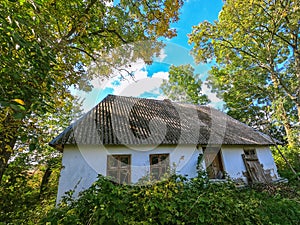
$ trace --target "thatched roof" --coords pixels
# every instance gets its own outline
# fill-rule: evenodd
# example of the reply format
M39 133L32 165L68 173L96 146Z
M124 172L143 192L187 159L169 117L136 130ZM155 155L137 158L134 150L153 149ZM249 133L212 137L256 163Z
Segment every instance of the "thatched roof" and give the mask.
M210 144L235 145L273 145L271 138L234 119L222 112L208 106L198 106L190 104L175 103L168 100L157 100L109 95L80 119L66 129L48 144L61 150L65 144L78 144L82 145L87 144L120 145L159 144L195 144L206 145Z

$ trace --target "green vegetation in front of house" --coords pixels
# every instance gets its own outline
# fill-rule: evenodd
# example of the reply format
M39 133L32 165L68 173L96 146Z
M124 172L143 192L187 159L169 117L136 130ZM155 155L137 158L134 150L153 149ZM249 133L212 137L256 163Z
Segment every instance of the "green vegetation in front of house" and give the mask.
M67 196L60 206L55 208L56 193L60 168L60 158L54 160L51 174L47 184L43 188L41 184L47 167L39 166L33 171L25 170L24 158L18 158L8 166L0 188L0 224L113 224L293 224L297 224L300 217L300 183L295 176L289 169L274 148L273 154L281 175L289 179L289 183L250 186L243 188L237 188L231 183L209 183L203 174L199 174L199 178L190 180L179 176L172 176L160 182L152 183L145 181L140 186L115 185L102 176L92 187L81 194L81 198L76 201ZM298 152L297 148L285 148L280 148L295 169L299 170Z
M181 176L174 175L159 182L132 186L126 185L116 185L106 178L101 176L99 178L90 189L82 192L78 200L71 200L72 191L63 200L59 207L51 210L41 223L58 224L175 224L295 224L299 223L300 213L299 184L297 192L297 187L290 184L283 184L257 185L245 188L236 188L233 183L209 183L206 178L200 177L189 180Z

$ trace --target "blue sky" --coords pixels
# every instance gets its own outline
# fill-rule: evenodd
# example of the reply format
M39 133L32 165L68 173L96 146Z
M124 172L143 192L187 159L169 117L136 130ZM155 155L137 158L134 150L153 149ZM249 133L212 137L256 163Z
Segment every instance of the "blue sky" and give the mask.
M152 65L148 66L142 61L133 62L131 65L131 69L133 70L135 75L134 80L131 79L121 80L119 75L106 80L93 80L94 89L88 93L78 92L75 94L79 95L85 99L83 107L86 112L93 107L109 94L149 98L164 99L164 97L159 87L163 80L168 80L168 72L170 65L190 64L194 66L196 72L204 82L210 68L209 65L202 64L198 65L195 64L190 53L191 46L188 43L188 34L192 32L192 27L206 20L211 22L217 19L223 4L221 0L187 0L182 8L179 22L172 24L172 27L177 29L177 36L171 39L162 39L166 46L161 52L160 56L154 59ZM215 94L210 93L206 85L203 85L202 89L210 98L212 107L222 108L222 101L215 96Z

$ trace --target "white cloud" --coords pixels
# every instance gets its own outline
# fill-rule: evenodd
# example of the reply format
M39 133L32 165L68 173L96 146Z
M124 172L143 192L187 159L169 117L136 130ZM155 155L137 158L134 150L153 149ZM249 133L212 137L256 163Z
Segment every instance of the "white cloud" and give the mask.
M160 78L166 80L170 79L169 78L169 72L165 72L159 71L161 72L154 73L152 77L156 78Z
M140 79L138 81L127 85L121 90L114 92L118 95L127 96L139 96L144 93L147 92L151 92L154 90L158 89L161 84L162 84L163 80L164 79L159 78L155 78L154 77L150 78Z
M164 48L163 47L160 51L159 56L157 57L155 57L155 61L161 62L165 61L164 60L167 56L167 55Z
M169 72L158 72L153 74L152 77L148 77L148 73L146 70L146 64L141 60L131 64L131 65L122 68L123 74L118 73L121 71L115 71L111 78L100 78L94 79L90 82L94 87L92 91L88 93L82 92L77 92L77 96L78 95L85 99L83 108L84 107L85 111L86 111L92 108L108 94L112 94L117 95L138 97L143 94L151 92L152 96L157 96L158 99L164 99L165 97L160 93L159 88L163 81L164 80L168 80ZM134 73L134 77L130 77L125 71L126 70Z
M110 85L106 86L114 89L114 94L118 95L127 96L132 96L136 97L141 95L142 93L149 92L153 93L153 91L159 88L163 81L168 79L168 72L162 72L154 73L152 77L148 77L147 75L148 75L147 71L139 70L141 71L136 71L136 72L133 79L129 78L126 80L121 81L119 85L118 86L114 85ZM111 84L115 82L111 82L110 84Z
M216 93L212 93L210 88L207 86L207 82L204 82L202 86L202 93L207 95L209 100L212 101L207 105L209 105L213 107L218 109L222 109L223 105L224 102L221 99L217 97Z
M129 73L136 74L134 75L139 74L140 76L142 72L144 72L147 74L145 71L146 65L144 61L142 60L137 60L136 62L132 63L129 65L124 66L118 69L114 69L112 74L110 77L106 78L96 78L91 81L92 86L97 89L102 89L109 86L109 83L114 83L114 81L118 81L122 80L122 77L129 81L132 80L134 80L130 77ZM135 75L134 78L135 80Z

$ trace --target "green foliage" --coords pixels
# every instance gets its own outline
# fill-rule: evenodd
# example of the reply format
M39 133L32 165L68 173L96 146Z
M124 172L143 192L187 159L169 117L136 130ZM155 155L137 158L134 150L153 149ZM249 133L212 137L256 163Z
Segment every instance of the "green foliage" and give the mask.
M58 181L60 169L60 165L61 157L57 158L52 169L52 173L48 184L42 195L40 193L40 185L45 169L43 166L29 167L24 164L24 159L20 157L10 163L3 177L0 187L0 197L1 201L0 208L0 223L9 224L35 224L49 211L54 207L56 198Z
M268 124L272 126L271 130L275 134L286 135L290 145L299 145L300 129L296 124L300 122L300 73L299 36L300 28L299 24L300 4L298 0L287 1L283 0L276 1L244 0L229 0L224 2L223 8L219 15L218 21L211 23L205 21L194 27L190 37L189 42L194 44L193 53L197 62L204 62L213 61L213 66L210 72L209 80L212 88L225 102L229 114L238 119L257 128L270 130ZM284 132L276 127L284 127Z
M287 164L279 153L276 148L272 148L273 157L278 169L279 174L283 177L287 178L291 181L292 181L297 178L300 174L296 175L292 172ZM287 159L295 171L300 171L300 149L299 147L281 146L277 146Z
M194 74L194 69L191 65L187 65L175 66L171 65L169 72L169 80L162 83L161 88L164 94L169 98L174 101L188 103L199 104L199 105L203 104L207 104L209 101L206 95L201 93L202 87L201 88L202 82L198 74Z
M52 185L56 186L56 181L52 180L55 175L60 155L47 145L49 141L71 122L77 112L78 103L70 93L69 88L74 87L78 89L87 91L91 89L90 80L96 76L103 76L108 75L115 69L137 59L143 59L150 63L153 53L159 52L161 45L155 40L161 36L170 38L176 35L176 30L170 29L170 23L179 20L179 10L183 4L182 0L143 1L132 1L122 0L116 5L113 1L81 0L2 0L0 6L0 146L0 202L1 213L0 221L9 224L35 224L37 218L44 214L53 203L55 194L52 189ZM32 176L27 173L32 170L40 172ZM95 74L93 67L98 69ZM134 45L135 41L141 44Z
M170 23L179 20L179 10L183 4L182 0L172 1L168 0L156 1L132 1L122 0L117 4L113 4L113 1L81 0L66 1L62 0L22 0L17 1L3 0L0 6L0 65L0 174L0 183L8 162L15 149L16 142L23 136L22 144L26 142L25 137L21 131L37 116L55 112L59 108L67 104L66 99L71 98L69 88L73 87L87 91L91 89L90 79L110 75L114 69L118 68L138 59L142 59L150 61L153 54L159 52L161 45L157 43L156 39L161 36L170 38L176 35L176 30L170 29ZM143 42L144 44L133 45L136 42ZM98 69L95 73L92 68ZM31 149L35 148L32 143Z
M74 201L70 195L63 199L59 207L55 208L44 218L39 223L44 224L115 224L186 224L287 224L296 224L300 215L299 193L290 192L293 194L286 196L280 196L283 186L270 185L274 191L269 194L267 187L238 189L231 183L219 184L221 183L208 183L206 179L200 177L189 180L180 176L173 175L167 179L158 182L143 186L137 186L115 185L110 181L104 177L100 176L97 182L89 189L81 193L80 198Z
M32 115L31 119L19 128L19 140L17 140L15 150L12 154L13 158L8 164L0 184L0 197L1 201L0 208L0 222L6 222L6 224L36 224L45 213L54 207L55 203L59 174L61 167L61 153L49 146L48 144L54 135L58 135L62 130L70 124L72 120L80 115L82 111L78 108L80 105L78 101L72 98L66 98L64 104L58 106L55 113L46 113L42 115Z

